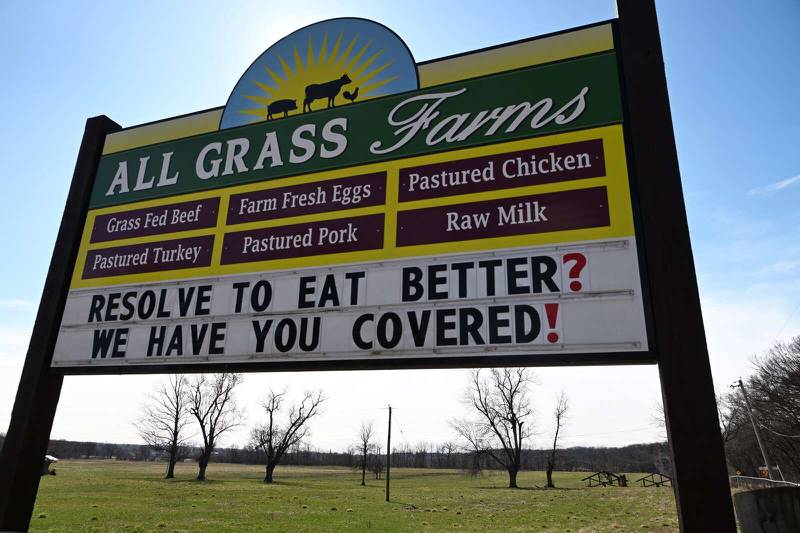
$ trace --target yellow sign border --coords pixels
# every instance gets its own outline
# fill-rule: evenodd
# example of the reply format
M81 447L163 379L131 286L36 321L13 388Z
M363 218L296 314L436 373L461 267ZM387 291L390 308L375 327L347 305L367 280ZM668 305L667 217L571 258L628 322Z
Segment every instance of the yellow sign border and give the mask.
M622 125L612 125L598 128L426 155L404 159L248 184L92 210L88 213L70 289L178 280L183 279L337 265L518 247L529 247L571 242L634 236L634 229ZM611 225L603 227L402 247L395 244L397 211L586 188L607 186ZM398 197L399 169L581 141L602 138L606 170L606 176L452 196L400 203ZM226 232L330 220L385 212L384 248L376 250L329 254L228 265L220 265L223 239ZM236 194L322 181L381 171L387 171L386 205L375 206L232 225L226 223L229 199ZM211 266L205 267L87 279L81 279L88 251L124 245L148 243L211 234L215 235ZM221 199L217 226L213 228L161 234L93 244L89 242L95 218L100 215L217 197Z

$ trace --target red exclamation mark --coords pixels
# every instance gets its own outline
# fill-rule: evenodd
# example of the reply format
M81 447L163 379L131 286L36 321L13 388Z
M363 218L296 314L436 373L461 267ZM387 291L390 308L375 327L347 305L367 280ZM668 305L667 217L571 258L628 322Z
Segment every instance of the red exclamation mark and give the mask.
M544 304L546 316L549 328L552 330L556 329L559 308L559 304L555 303L550 303L548 304ZM547 341L550 343L557 343L559 340L559 334L555 331L550 331L547 335Z

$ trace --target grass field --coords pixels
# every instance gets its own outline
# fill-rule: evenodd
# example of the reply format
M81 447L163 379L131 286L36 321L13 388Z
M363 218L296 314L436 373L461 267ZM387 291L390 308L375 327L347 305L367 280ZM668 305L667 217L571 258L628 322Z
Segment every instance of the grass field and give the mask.
M499 471L473 478L452 470L392 469L392 503L384 502L384 480L369 479L367 487L360 487L360 473L344 468L278 467L273 485L262 484L263 470L256 466L211 463L208 470L209 482L195 482L196 464L179 464L175 480L163 480L165 464L104 461L62 461L57 464L57 476L43 477L31 525L32 531L469 531L677 531L677 522L672 491L668 488L587 488L580 480L586 473L555 473L556 490L544 491L544 472L521 472L518 490L506 489L507 477Z

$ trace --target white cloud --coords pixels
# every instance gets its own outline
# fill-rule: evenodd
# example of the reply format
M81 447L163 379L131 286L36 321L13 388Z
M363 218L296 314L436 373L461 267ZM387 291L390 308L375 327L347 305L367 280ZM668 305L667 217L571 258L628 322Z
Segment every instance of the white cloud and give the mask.
M22 299L0 299L0 308L21 309L35 309L37 303Z
M8 424L24 360L31 331L27 328L14 328L0 325L0 432L4 432Z
M761 275L785 274L790 273L800 267L800 261L794 260L780 260L764 266L758 270L758 274Z
M754 188L747 193L752 196L765 196L773 194L797 183L800 183L800 175L799 175L782 180L763 186Z
M6 358L15 359L22 361L27 350L27 346L30 339L30 329L26 327L22 328L17 328L5 326L0 326L0 359Z
M752 292L746 291L738 296L713 295L702 299L702 309L714 381L718 391L727 391L727 386L734 380L741 376L745 376L752 372L751 360L754 355L763 353L777 342L786 340L796 334L800 333L800 317L792 317L789 302L776 298L769 292L764 292L765 296L759 297Z
M461 400L468 378L467 370L406 370L390 371L272 373L248 373L238 395L238 403L246 409L246 423L222 438L222 446L243 445L248 442L250 428L265 418L258 403L270 386L280 389L289 385L290 404L304 391L321 388L329 398L323 405L322 415L311 423L310 444L317 449L342 451L355 442L361 420L374 420L376 430L383 440L386 430L387 404L394 406L392 439L395 446L414 445L420 442L439 443L456 438L447 421L468 412ZM652 426L651 419L653 408L660 396L656 366L629 366L625 367L577 367L532 369L537 378L530 395L536 412L533 422L535 435L529 444L544 448L552 443L552 411L558 394L563 390L568 394L571 408L568 423L562 436L565 446L590 445L612 446L662 440L659 429ZM147 394L163 376L137 375L114 376L67 376L52 433L54 438L124 442L140 442L133 423Z

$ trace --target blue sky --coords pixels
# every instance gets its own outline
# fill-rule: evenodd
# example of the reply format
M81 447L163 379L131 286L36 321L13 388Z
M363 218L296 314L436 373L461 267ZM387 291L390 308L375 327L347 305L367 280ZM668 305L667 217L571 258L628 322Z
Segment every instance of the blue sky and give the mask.
M102 113L127 126L224 104L239 76L267 47L297 28L330 17L357 16L375 19L399 33L419 61L614 17L613 1L522 2L366 2L339 0L316 6L311 2L277 5L264 2L214 2L0 3L0 99L4 106L0 143L5 208L0 212L2 257L0 268L0 428L6 426L30 330L52 250L85 119ZM792 0L774 0L770 2L670 0L657 3L677 143L716 386L722 391L730 381L749 370L749 358L778 340L800 333L800 209L800 149L800 108L797 52L800 48L800 4ZM328 416L320 420L313 441L322 447L344 447L353 439L338 432L335 413L347 409L362 417L383 417L376 404L399 404L398 420L408 419L404 435L410 441L451 439L445 420L462 412L457 397L465 382L463 372L404 372L250 375L242 400L250 405L268 384L291 384L297 393L306 387L321 386L332 396ZM649 419L659 391L655 368L538 369L539 432L544 443L550 426L547 414L560 388L573 397L574 412L566 443L612 444L652 440L660 435ZM53 433L56 437L136 441L130 424L145 391L159 378L144 376L68 378ZM609 387L616 392L601 400L585 391ZM429 413L424 422L411 425L418 411ZM363 407L365 396L374 399L375 409ZM245 430L229 442L244 444ZM250 407L252 421L258 420L257 408Z

